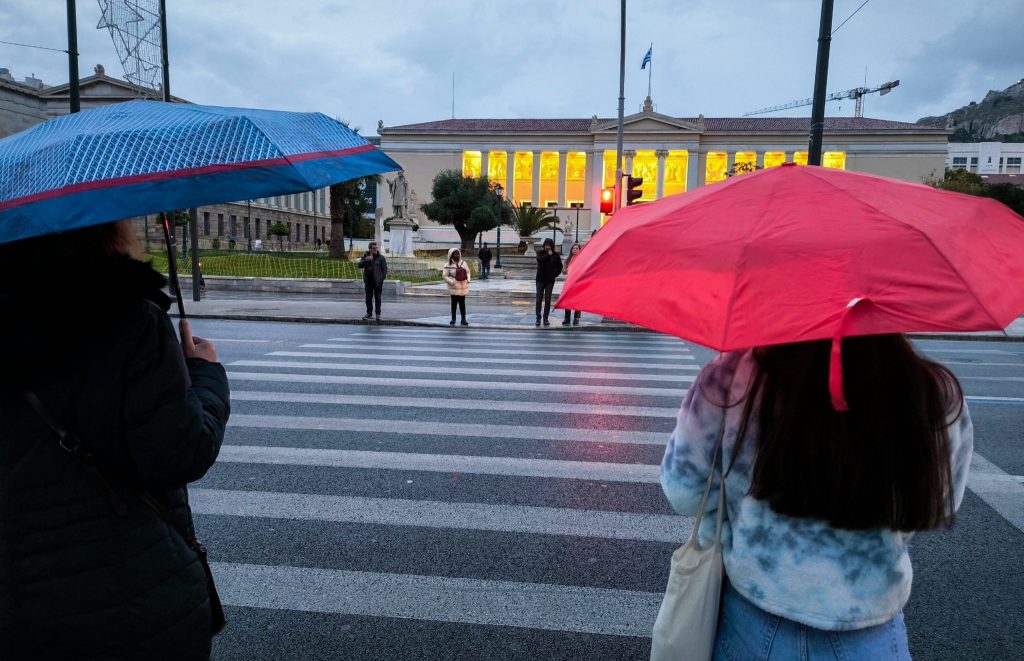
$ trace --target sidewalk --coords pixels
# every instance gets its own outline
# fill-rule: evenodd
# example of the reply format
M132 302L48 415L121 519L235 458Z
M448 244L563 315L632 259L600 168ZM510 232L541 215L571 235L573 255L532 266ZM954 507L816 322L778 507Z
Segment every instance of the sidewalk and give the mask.
M344 298L307 294L207 292L199 303L191 300L190 291L185 291L185 308L187 316L195 318L259 321L349 324L377 324L377 321L362 321L366 304L361 296ZM467 316L471 328L535 330L533 281L516 280L492 280L487 282L476 281L467 300ZM448 327L450 319L449 299L443 284L410 285L407 295L384 297L382 307L381 325L426 326ZM552 308L549 326L541 330L578 331L618 331L653 332L640 327L584 312L579 326L562 327L563 311ZM914 334L916 338L964 340L1012 341L1024 342L1024 316L1014 321L1004 332L946 333ZM561 288L560 280L556 284L553 302ZM172 306L171 313L177 315L176 306Z

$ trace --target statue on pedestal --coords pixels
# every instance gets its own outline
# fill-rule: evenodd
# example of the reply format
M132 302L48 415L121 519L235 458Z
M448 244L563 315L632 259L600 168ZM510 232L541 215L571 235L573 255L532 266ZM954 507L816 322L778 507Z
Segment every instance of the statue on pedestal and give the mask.
M401 219L405 218L406 208L408 205L408 183L404 176L404 171L399 171L397 179L393 180L386 180L388 185L392 200L393 214L393 219Z

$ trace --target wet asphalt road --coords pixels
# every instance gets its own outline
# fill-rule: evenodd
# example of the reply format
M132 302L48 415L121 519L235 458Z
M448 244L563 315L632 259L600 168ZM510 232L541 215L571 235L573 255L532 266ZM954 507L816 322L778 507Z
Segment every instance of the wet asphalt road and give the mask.
M658 465L683 391L712 352L664 336L630 333L582 333L393 328L214 321L194 321L195 333L214 340L233 383L233 414L221 460L192 491L197 524L211 555L228 611L229 629L214 641L215 659L640 659L648 655L650 622L667 578L668 557L688 533L688 521L671 513L656 481ZM911 545L916 578L906 615L913 655L925 659L1006 659L1024 656L1022 544L1020 480L1007 479L1005 492L985 499L969 489L954 529L918 535ZM950 366L962 381L974 417L977 452L1008 476L1024 476L1024 343L924 341L922 349Z

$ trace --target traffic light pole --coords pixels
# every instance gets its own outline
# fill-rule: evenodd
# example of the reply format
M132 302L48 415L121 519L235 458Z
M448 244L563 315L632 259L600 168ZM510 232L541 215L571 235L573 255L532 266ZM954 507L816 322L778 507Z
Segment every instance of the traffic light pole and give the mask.
M624 96L625 61L626 21L626 0L621 0L620 33L620 73L619 86L616 159L615 164L616 168L615 187L615 201L614 206L616 210L622 206L622 179L623 175L622 166L623 142Z
M822 0L822 4L815 78L808 155L808 165L821 166L824 113L833 13L833 0Z

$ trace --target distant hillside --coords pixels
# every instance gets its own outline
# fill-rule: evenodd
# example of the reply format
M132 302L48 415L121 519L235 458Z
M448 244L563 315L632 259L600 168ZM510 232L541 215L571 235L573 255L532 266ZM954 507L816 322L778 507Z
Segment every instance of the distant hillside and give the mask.
M1024 142L1024 78L1002 91L990 91L980 103L972 102L968 105L941 116L920 118L917 123L930 126L951 127L954 131L950 138L950 142L979 142L983 141L1004 142Z

